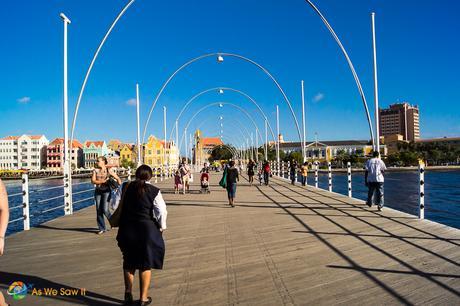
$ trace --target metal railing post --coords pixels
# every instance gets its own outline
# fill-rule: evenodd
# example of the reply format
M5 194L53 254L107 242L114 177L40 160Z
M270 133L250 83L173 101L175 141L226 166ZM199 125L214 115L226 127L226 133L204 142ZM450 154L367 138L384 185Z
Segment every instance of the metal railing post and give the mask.
M156 166L154 169L155 179L155 183L159 182L158 181L158 169Z
M331 162L328 162L328 188L329 192L332 192L332 177Z
M318 161L316 161L314 162L315 168L315 187L318 188Z
M27 172L23 172L22 175L22 190L23 210L23 224L24 230L28 230L30 229L30 225L29 198L29 176Z
M128 181L131 181L131 177L132 173L131 172L131 168L129 167L127 171L128 179Z
M348 186L348 197L352 198L352 185L351 168L351 162L347 162L347 170Z
M424 209L425 203L424 199L425 195L424 190L425 179L424 178L425 166L423 162L420 162L419 165L419 219L424 219Z

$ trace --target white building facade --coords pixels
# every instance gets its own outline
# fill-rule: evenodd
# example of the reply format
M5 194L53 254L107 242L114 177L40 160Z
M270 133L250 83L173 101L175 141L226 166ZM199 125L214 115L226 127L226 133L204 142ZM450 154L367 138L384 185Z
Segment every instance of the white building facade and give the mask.
M47 146L49 143L48 139L43 135L24 135L20 136L10 136L0 139L0 170L16 170L21 169L34 170L38 170L46 168L47 156Z

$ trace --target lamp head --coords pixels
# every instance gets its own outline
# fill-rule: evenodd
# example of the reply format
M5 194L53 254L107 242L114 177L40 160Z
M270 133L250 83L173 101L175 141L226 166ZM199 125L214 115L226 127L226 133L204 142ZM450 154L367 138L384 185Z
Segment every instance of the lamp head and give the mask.
M223 56L222 55L218 55L217 57L217 61L218 63L222 63L224 60Z
M220 88L219 90L219 94L223 94L224 92L224 90Z
M60 16L63 20L65 22L68 24L72 23L71 22L69 18L63 13L60 13Z

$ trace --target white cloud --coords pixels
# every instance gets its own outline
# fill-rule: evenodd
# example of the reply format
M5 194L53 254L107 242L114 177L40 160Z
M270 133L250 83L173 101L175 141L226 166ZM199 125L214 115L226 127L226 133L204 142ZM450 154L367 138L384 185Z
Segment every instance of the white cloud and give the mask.
M31 101L31 98L27 96L24 96L24 97L17 99L17 102L22 104L26 104Z
M135 98L132 98L126 101L126 103L127 105L132 106L136 106L137 102Z
M321 92L317 93L313 98L312 101L316 103L321 101L322 100L323 100L325 95L322 93Z

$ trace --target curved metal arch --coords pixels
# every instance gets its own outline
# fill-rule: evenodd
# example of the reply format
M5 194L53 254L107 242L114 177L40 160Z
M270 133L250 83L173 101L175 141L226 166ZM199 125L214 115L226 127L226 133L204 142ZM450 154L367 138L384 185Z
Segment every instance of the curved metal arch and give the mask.
M230 118L226 117L224 118L232 120L230 122L236 121L234 122L236 122L247 131L247 134L250 135L249 131L246 128L237 118ZM209 121L215 119L213 118L208 118L204 120L194 129L200 129L200 128L204 123L209 122ZM264 141L261 134L258 131L259 138L261 141L262 144ZM265 146L262 146L264 151L265 154ZM183 138L181 138L180 141L181 143L183 140Z
M302 142L301 134L298 122L294 112L291 104L287 96L282 88L278 82L266 68L254 61L248 58L238 54L222 52L215 52L202 55L192 59L182 65L177 69L171 75L165 82L156 96L148 115L147 120L144 127L143 136L143 141L144 141L148 125L153 111L159 98L166 87L176 74L184 68L193 63L197 61L208 57L215 56L226 56L238 58L250 63L254 65L263 71L275 84L278 89L281 93L290 110L292 116L294 120L297 130L299 141Z
M305 0L318 15L321 19L333 37L343 53L351 71L354 78L360 95L365 109L366 115L368 121L371 138L373 146L375 146L374 135L372 124L366 98L360 81L353 64L341 41L328 21L320 11L313 3L311 0Z
M136 0L130 0L123 8L114 20L104 36L95 52L88 68L81 88L79 94L73 118L71 134L70 143L73 143L74 136L74 132L79 108L84 91L90 74L94 64L97 58L99 53L108 37L119 20L124 14L127 10L134 2Z
M259 133L260 135L260 132L254 120L248 112L239 106L232 103L226 102L216 102L207 105L203 107L194 114L190 119L184 129L184 131L187 130L190 124L195 117L204 110L212 106L223 104L221 105L229 105L234 107L240 110L244 113L245 113L247 117L251 120L254 126ZM180 144L179 145L178 143L179 147L178 149L180 153ZM182 139L184 136L180 138ZM184 135L185 131L183 134Z
M239 155L235 148L226 144L219 144L221 145L217 145L211 149L210 149L206 151L208 154L214 150L215 148L219 148L220 147L225 148L231 152L232 156L236 156L238 157Z
M250 96L244 92L230 87L213 87L215 88L210 88L202 91L195 95L190 99L188 100L181 110L176 118L173 122L174 122L178 121L187 107L194 101L199 97L206 93L211 92L217 90L230 91L235 92L245 97L256 106L259 111L264 119L268 122L266 123L274 136L274 133L267 116L258 103ZM171 129L170 138L171 140L173 133L175 129L175 123Z

